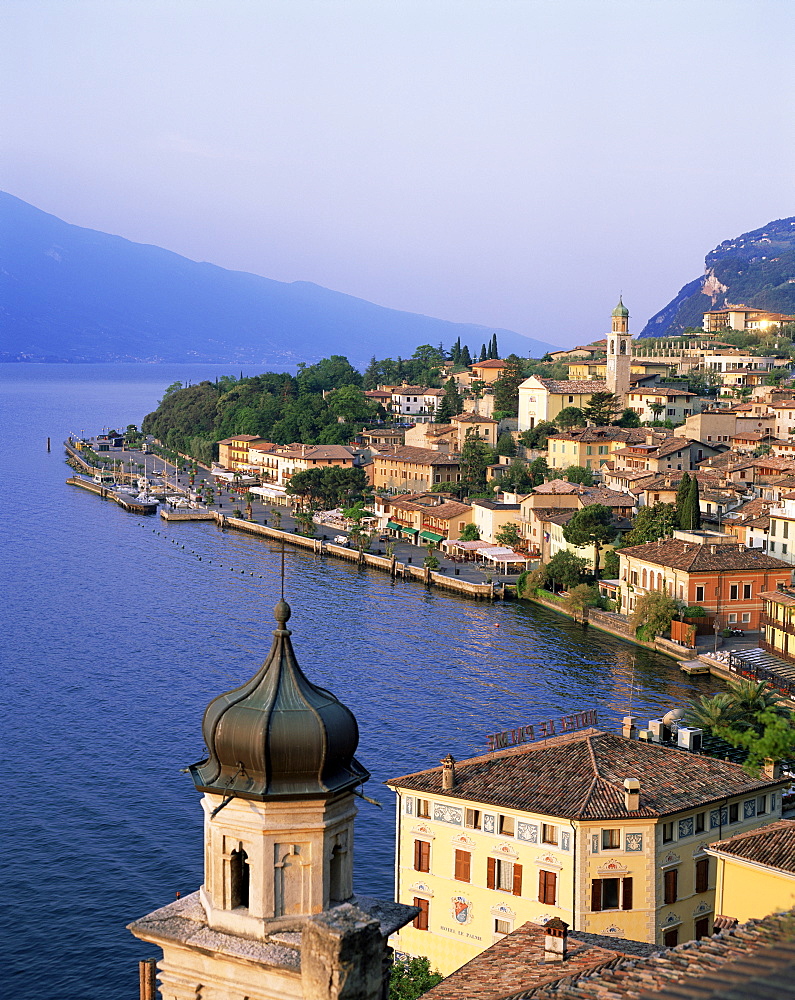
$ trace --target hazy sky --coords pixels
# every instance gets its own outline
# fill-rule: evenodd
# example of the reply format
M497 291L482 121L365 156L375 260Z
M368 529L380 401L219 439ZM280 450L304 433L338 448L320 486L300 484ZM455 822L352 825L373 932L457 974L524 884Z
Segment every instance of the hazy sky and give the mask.
M0 10L2 175L0 187L67 221L168 248L194 258L283 280L310 280L387 306L513 330L553 342L570 343L603 334L620 290L631 310L634 333L703 267L703 255L722 240L795 212L793 193L793 66L795 15L794 0L457 0L287 0L162 0L3 0Z

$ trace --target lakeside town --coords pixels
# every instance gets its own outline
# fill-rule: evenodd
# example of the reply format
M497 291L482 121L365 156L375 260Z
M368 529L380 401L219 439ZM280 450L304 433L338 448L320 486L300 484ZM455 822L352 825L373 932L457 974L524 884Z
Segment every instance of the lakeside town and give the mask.
M422 563L426 585L446 573L502 585L502 595L538 601L595 628L664 651L686 669L730 678L728 691L646 722L625 716L620 734L602 731L592 709L559 719L535 719L490 737L490 753L390 780L398 805L395 903L353 900L360 921L380 924L374 951L390 944L432 998L578 997L619 975L628 992L642 975L662 986L684 975L678 945L719 940L723 963L741 959L783 931L772 915L795 902L795 819L791 819L795 607L789 534L795 514L795 392L791 386L793 318L747 309L705 315L703 332L662 344L632 341L627 307L619 300L606 339L541 361L556 377L525 373L513 358L447 361L439 367L438 385L341 386L320 390L350 412L376 406L381 419L358 428L348 444L299 442L282 445L247 432L226 435L209 463L131 430L72 441L74 457L108 470L125 462L167 521L212 516L276 536L322 540L355 553ZM290 978L296 963L269 953L279 935L271 921L303 913L327 913L336 933L351 894L352 796L363 775L348 742L341 756L348 779L298 787L283 745L283 765L245 764L244 744L217 749L215 732L205 731L209 760L191 769L211 820L224 808L223 821L205 824L206 879L201 905L191 896L130 925L134 934L163 948L161 992L199 973L185 919L211 930L222 976L256 987L236 964L229 936L265 941L258 959ZM290 659L287 605L279 606L272 654L245 689L248 708L284 722L296 747L306 738L271 681L287 673L308 706L319 692ZM271 871L267 852L298 836L295 816L273 824L278 783L291 787L288 797L333 801L337 819L319 821L323 832L308 861L294 844ZM687 975L712 973L711 951L687 953ZM344 735L329 715L323 723L326 748ZM319 951L335 968L342 958L326 940ZM272 771L258 793L254 771ZM163 399L173 401L192 387L178 386ZM100 491L116 472L97 472ZM251 838L262 821L266 847ZM154 964L141 974L154 991ZM160 461L163 469L159 492L152 474ZM301 977L315 974L301 956ZM356 420L337 419L345 434ZM514 398L516 413L498 409Z

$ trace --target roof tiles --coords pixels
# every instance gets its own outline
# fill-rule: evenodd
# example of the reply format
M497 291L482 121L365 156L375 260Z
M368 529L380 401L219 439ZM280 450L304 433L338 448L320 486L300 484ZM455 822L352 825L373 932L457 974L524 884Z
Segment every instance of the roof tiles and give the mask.
M556 817L594 819L662 816L782 783L749 777L741 766L665 746L654 745L591 729L465 760L457 764L455 791L446 793L454 798ZM442 794L442 767L438 767L390 780L389 785L434 794ZM625 809L623 780L627 777L641 779L640 809L633 811Z

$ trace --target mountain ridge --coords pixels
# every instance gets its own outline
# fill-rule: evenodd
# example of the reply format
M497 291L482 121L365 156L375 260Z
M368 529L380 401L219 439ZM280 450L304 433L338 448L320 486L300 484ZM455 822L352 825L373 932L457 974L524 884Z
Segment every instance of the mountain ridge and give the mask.
M722 242L705 256L705 270L702 276L684 285L669 303L649 319L638 337L676 336L688 327L702 326L703 312L721 308L729 304L742 305L788 314L795 314L795 216L772 221L765 226Z
M364 366L374 352L380 356L410 355L421 343L452 345L459 336L474 352L496 332L501 351L540 356L557 347L508 330L455 322L380 306L348 293L331 290L311 281L280 282L251 272L229 270L207 261L195 261L154 244L145 244L68 223L5 192L0 192L0 317L5 335L0 361L176 361L280 364L311 363L331 354L346 354L354 365Z

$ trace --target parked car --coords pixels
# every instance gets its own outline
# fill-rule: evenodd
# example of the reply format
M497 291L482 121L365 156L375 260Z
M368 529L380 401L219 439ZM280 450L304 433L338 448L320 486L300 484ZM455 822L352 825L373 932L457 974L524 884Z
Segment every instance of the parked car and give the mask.
M333 537L333 541L335 544L342 545L348 545L349 540L348 536L340 534Z

